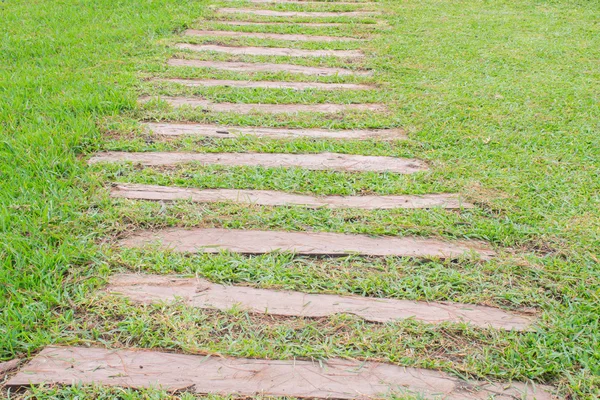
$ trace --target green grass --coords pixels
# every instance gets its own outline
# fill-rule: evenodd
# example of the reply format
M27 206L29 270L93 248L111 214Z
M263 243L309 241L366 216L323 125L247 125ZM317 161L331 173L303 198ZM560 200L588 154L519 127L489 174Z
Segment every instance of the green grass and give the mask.
M199 354L214 352L241 357L298 358L348 357L439 369L465 376L496 380L531 380L556 386L564 398L593 399L600 397L600 115L600 27L597 23L598 1L495 1L401 0L384 2L386 25L354 24L344 27L298 27L290 23L311 19L244 16L245 20L286 22L281 27L226 27L231 30L369 37L371 42L296 43L302 49L364 49L368 58L350 63L332 58L242 57L176 50L175 42L284 46L281 40L193 38L173 35L187 28L226 28L210 18L235 19L229 15L217 15L201 0L149 0L139 1L40 0L0 3L0 350L0 360L31 356L48 343L153 348ZM433 301L459 301L539 314L538 326L531 333L507 333L454 324L431 326L411 320L390 324L371 324L349 316L313 320L249 315L236 309L229 312L198 311L180 304L141 307L98 292L110 274L121 271L197 274L216 282L307 291ZM247 257L227 253L189 256L150 249L121 251L113 246L115 239L136 229L174 226L207 226L254 229L302 230L483 240L500 253L490 262L363 258L313 259L281 254ZM298 207L251 207L232 204L152 203L109 199L106 188L111 182L131 182L203 188L253 188L325 195L459 193L478 205L474 210L308 210ZM102 150L153 151L244 151L305 153L332 152L421 158L430 164L432 170L408 176L370 173L341 173L287 169L203 167L192 164L168 168L141 168L125 164L85 166L87 155ZM234 125L349 129L403 127L410 140L390 142L365 141L184 138L160 139L141 130L138 120L211 122ZM137 95L201 96L216 102L263 103L386 103L390 113L335 115L258 115L212 114L190 109L174 110L157 101L137 107ZM167 58L275 62L375 70L374 77L306 77L284 73L247 74L165 66ZM217 88L192 88L149 80L156 77L168 77L374 83L379 90L339 92ZM167 392L77 387L36 389L18 395L24 398L167 398ZM348 11L366 6L287 5L273 7L280 10ZM221 1L221 6L269 7ZM320 18L324 23L349 20L344 18Z

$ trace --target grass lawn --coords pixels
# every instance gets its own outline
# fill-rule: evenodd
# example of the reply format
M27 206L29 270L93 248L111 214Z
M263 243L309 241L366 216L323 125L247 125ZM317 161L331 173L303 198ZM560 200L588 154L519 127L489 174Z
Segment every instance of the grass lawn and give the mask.
M151 78L249 79L245 73L165 66L169 57L230 61L232 56L174 49L175 43L289 46L288 42L270 39L177 37L184 28L241 30L209 20L216 17L207 0L38 0L0 2L0 361L31 356L49 343L166 349L194 354L217 353L233 356L285 359L343 357L384 361L400 365L439 369L466 377L504 381L531 381L553 385L565 399L600 398L600 26L598 19L600 1L478 0L382 0L387 27L370 18L344 27L261 26L254 31L363 37L373 35L365 42L294 42L291 47L302 49L362 49L368 57L349 66L376 70L375 76L309 77L282 72L253 74L253 79L377 84L378 91L338 91L188 87ZM453 301L493 306L540 315L533 333L502 332L455 324L429 325L412 320L376 325L348 315L320 319L278 318L240 312L198 311L182 304L141 306L99 292L111 274L124 271L197 274L215 282L241 283L258 287L433 301ZM156 250L120 250L114 240L134 229L188 226L334 232L481 240L489 242L500 255L491 261L447 261L400 258L303 258L281 253L250 257L230 254L188 256ZM478 206L470 210L336 210L177 202L169 204L111 199L106 189L112 182L157 184L183 187L265 189L324 195L459 193ZM411 175L344 173L276 168L184 166L145 168L124 164L86 166L87 155L102 150L232 152L239 151L305 153L331 152L426 159L431 171ZM139 125L139 120L190 121L268 127L357 129L402 127L410 139L388 142L309 139L282 140L252 137L238 139L185 137L162 139L149 136ZM140 95L201 96L216 102L265 103L385 103L390 113L350 113L343 118L310 114L296 116L215 114L192 109L173 110L160 100L137 106ZM28 398L165 398L164 392L79 387L34 389L19 395ZM236 61L280 62L312 66L349 67L342 59L241 56ZM310 7L314 11L352 11L357 6L324 4ZM254 9L306 10L308 6L255 4ZM245 20L290 22L289 18L247 16ZM320 21L339 22L345 18L324 18ZM250 4L222 2L225 7Z

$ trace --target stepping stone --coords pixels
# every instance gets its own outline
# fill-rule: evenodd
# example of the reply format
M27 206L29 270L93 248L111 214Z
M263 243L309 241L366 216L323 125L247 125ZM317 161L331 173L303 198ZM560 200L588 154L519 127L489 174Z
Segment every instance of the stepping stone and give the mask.
M300 5L361 5L373 5L377 3L372 2L350 2L346 1L342 2L313 1L301 0L246 0L247 2L254 3L261 3L284 4L291 4L289 3ZM238 1L236 0L226 0L229 1Z
M300 104L254 104L232 103L214 103L208 100L195 98L175 97L160 97L159 99L176 108L185 106L195 108L202 108L212 112L233 112L239 114L268 113L277 114L288 113L286 114L309 113L338 113L351 111L366 112L383 112L388 110L384 105L380 104L316 104L312 105ZM153 97L143 97L139 99L140 103L146 103L154 99Z
M272 153L189 153L167 152L105 152L98 153L88 160L90 164L101 163L128 162L137 163L147 166L169 166L186 163L199 163L203 165L246 166L254 167L259 166L267 168L290 167L304 168L310 170L323 170L353 172L390 172L402 174L409 174L427 170L426 164L420 160L394 157L353 155L330 153L306 154Z
M362 11L340 12L308 12L286 11L263 10L257 9L231 8L219 8L216 12L231 14L248 14L262 16L285 17L358 17L371 16L379 14L381 12L371 11Z
M366 235L313 232L266 231L204 228L188 229L174 228L157 231L141 231L119 242L121 246L128 248L142 248L149 245L157 245L162 249L194 253L218 253L222 251L245 254L264 254L274 252L290 252L301 255L328 256L360 255L365 256L394 256L451 259L477 254L481 259L489 259L496 254L482 243L406 237L384 237L374 238Z
M144 123L143 126L157 135L172 136L192 135L214 137L237 137L247 135L283 139L287 138L291 139L304 137L315 138L341 139L358 140L374 139L385 140L397 140L406 139L405 133L400 129L356 130L300 129L274 128L234 127L207 124L171 123Z
M28 387L34 385L100 385L138 389L157 388L171 392L184 391L199 394L233 395L237 397L266 396L296 397L300 398L347 399L382 398L392 395L418 394L419 398L453 400L482 400L492 398L499 400L525 399L530 400L553 400L550 387L523 383L496 383L470 380L466 381L440 371L412 368L383 363L335 359L315 361L247 359L205 355L197 356L158 351L48 346L36 356L15 376L8 381L6 388Z
M255 32L227 31L201 30L197 30L189 29L184 32L185 35L190 36L210 36L231 37L269 39L281 40L298 41L328 42L345 41L364 41L364 39L360 39L348 37L322 36L316 36L296 34L259 33Z
M133 184L120 184L111 188L111 197L116 198L123 198L141 200L166 201L189 200L200 203L231 202L271 206L296 205L311 208L351 208L372 210L377 209L406 209L441 208L450 209L473 208L472 204L462 202L457 195L449 194L436 194L416 196L335 196L317 197L273 191L261 190L211 189L198 190L199 189Z
M312 82L292 82L270 81L227 80L209 79L202 80L186 79L162 79L159 81L176 83L190 87L216 87L220 86L240 88L256 88L279 89L308 90L312 89L323 90L375 90L374 86L363 84L324 83Z
M520 331L528 329L532 322L531 318L514 314L492 307L445 302L422 302L403 300L320 294L308 294L303 292L270 290L239 286L227 286L213 283L204 279L169 276L130 274L112 276L107 292L123 295L136 302L146 304L178 301L180 299L190 306L203 309L216 309L225 311L237 306L250 312L264 314L293 317L328 317L338 314L354 314L368 321L382 323L411 318L431 324L447 323L467 323L478 327Z
M229 71L250 73L257 72L274 73L283 72L316 76L346 76L350 75L357 76L371 76L374 74L370 71L357 71L341 68L317 67L310 67L297 65L287 64L257 63L231 62L206 61L178 59L171 59L167 62L169 66L182 67L210 68Z
M249 46L243 47L239 47L216 45L199 45L183 43L174 45L179 49L189 50L198 52L207 51L237 55L249 55L272 56L303 57L328 57L351 58L360 58L364 57L363 51L353 50L306 50L285 48L265 47L255 47Z
M279 26L286 25L286 22L262 22L240 21L235 21L213 20L212 22L220 24L235 26ZM320 22L302 23L293 23L294 26L303 27L335 27L348 26L348 23L329 23L325 22L319 23ZM371 26L376 27L383 23L371 24L365 24L361 23L362 28Z

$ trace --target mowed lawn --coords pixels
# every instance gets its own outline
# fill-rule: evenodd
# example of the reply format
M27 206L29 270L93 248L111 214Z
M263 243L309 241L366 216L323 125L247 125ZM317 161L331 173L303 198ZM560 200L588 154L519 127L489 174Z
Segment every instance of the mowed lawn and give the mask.
M32 356L47 344L87 345L165 349L190 353L281 359L346 357L443 370L460 376L501 381L530 381L553 385L565 399L597 399L600 392L600 1L383 0L388 27L372 27L375 40L350 45L369 54L363 66L378 71L374 78L339 77L307 78L321 82L379 83L382 90L370 92L296 92L264 89L188 88L149 79L181 76L240 80L238 73L209 74L166 67L166 59L183 52L173 48L175 34L213 15L206 0L49 0L0 2L0 361ZM453 324L429 325L412 320L375 325L347 315L319 319L279 318L236 312L197 311L182 304L141 306L99 292L111 274L124 271L197 274L216 282L377 297L482 304L539 315L533 332L501 332ZM187 256L159 251L119 250L113 240L134 229L169 226L202 226L473 239L490 242L501 255L492 261L449 261L388 258L307 259L280 253L250 257L228 254ZM321 195L459 193L478 206L472 210L331 210L180 202L165 204L109 199L107 188L114 181L180 186L267 189ZM242 151L302 153L331 152L426 159L432 170L418 175L361 174L213 167L202 168L140 169L130 165L86 166L85 157L98 150L149 151ZM260 138L148 140L136 120L183 120L226 124L348 129L402 127L410 138L405 142L298 140L290 141ZM387 115L353 114L347 118L213 115L195 111L174 111L156 102L138 107L137 98L142 95L204 96L219 102L276 103L384 103L391 109ZM164 392L79 387L34 389L18 395L27 398L168 398ZM301 33L366 34L360 26L341 29L321 28ZM298 79L286 73L264 74L264 79ZM252 38L224 41L256 46ZM184 38L191 43L203 43L204 39ZM321 48L300 43L298 49Z

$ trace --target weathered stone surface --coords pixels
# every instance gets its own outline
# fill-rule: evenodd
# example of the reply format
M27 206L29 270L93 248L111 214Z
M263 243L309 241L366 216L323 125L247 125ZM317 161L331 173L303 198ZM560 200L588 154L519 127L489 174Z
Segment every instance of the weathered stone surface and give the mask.
M301 154L279 153L190 153L168 152L107 152L98 153L88 160L90 164L102 162L128 162L137 163L148 166L166 166L187 163L199 163L205 165L250 166L260 166L269 168L286 167L294 167L312 170L325 170L355 172L390 172L404 174L417 173L428 169L426 164L419 160L393 157L350 155L334 153Z
M506 384L463 380L442 372L404 367L389 364L336 359L321 361L240 359L211 356L199 356L139 350L112 350L97 348L69 347L47 347L35 357L14 377L8 382L7 387L19 387L44 384L62 385L92 384L136 388L159 388L169 391L187 391L198 394L214 394L242 396L283 396L305 398L359 399L387 397L392 394L419 394L429 399L460 400L483 400L492 397L497 400L554 400L549 388L520 383Z
M214 103L208 100L197 98L173 97L160 97L160 100L164 101L174 107L180 107L185 106L195 108L202 108L212 112L233 112L238 114L271 113L275 114L282 113L292 114L299 113L338 113L348 111L361 111L384 112L388 109L382 104L316 104L312 105L300 104L255 104L233 103ZM145 103L154 99L150 97L143 97L139 99L140 103Z
M364 57L363 52L356 50L306 50L286 48L264 47L251 47L253 46L240 47L216 45L201 45L180 43L175 46L180 49L196 51L209 51L237 55L250 55L273 56L302 57L329 57L352 58L357 58Z
M287 23L283 22L263 22L241 21L214 20L212 22L220 24L235 26L280 26ZM299 23L294 22L293 25L300 27L333 27L348 26L348 24L346 23L311 22ZM361 28L373 27L377 27L382 24L361 24Z
M259 72L272 73L285 72L299 74L318 76L345 76L349 75L360 76L369 76L373 75L372 71L357 71L341 68L319 67L311 67L289 64L259 63L229 62L208 61L177 59L171 59L167 64L171 66L184 67L209 68L239 72Z
M247 0L248 2L253 3L262 3L285 4L289 4L289 3L301 5L355 5L353 6L360 5L373 5L377 3L373 2L363 2L357 1L353 2L349 1L338 1L334 2L322 1L295 0ZM236 0L226 0L229 1L238 1Z
M298 82L276 81L251 81L207 79L203 80L189 79L163 79L160 81L165 81L179 84L191 87L213 87L220 86L240 88L257 88L280 89L307 90L313 89L322 90L373 90L374 86L363 84L322 83L316 82Z
M192 135L214 137L237 137L247 135L273 138L278 139L289 139L306 137L311 138L343 139L356 140L378 139L379 140L401 140L406 139L406 135L402 129L347 130L307 129L270 128L252 127L237 127L206 124L178 123L144 123L143 126L148 130L158 135L171 136Z
M15 359L8 361L4 362L0 362L0 383L6 375L10 372L18 368L19 365L21 361L20 359Z
M188 29L183 33L188 36L209 36L232 37L238 37L243 38L248 37L252 38L280 40L297 41L329 42L342 41L360 41L365 39L361 39L346 37L324 36L313 35L291 34L266 33L252 32L230 31L199 30Z
M371 11L361 11L339 12L308 12L286 11L279 11L255 9L233 8L220 8L216 12L231 14L248 14L261 16L284 17L368 17L376 14L380 14L379 12Z
M112 197L143 200L165 201L186 200L203 203L222 202L233 202L272 206L296 205L311 208L339 208L376 209L394 209L398 208L407 209L436 208L436 207L449 209L472 208L472 204L460 201L458 195L446 194L438 194L415 196L334 196L318 197L263 190L209 189L197 189L134 184L118 184L111 189Z
M262 254L278 251L290 252L302 255L340 256L353 254L368 256L397 256L453 259L474 254L484 259L489 259L496 254L483 243L406 237L382 237L374 238L370 236L319 232L302 232L268 231L202 228L194 229L173 228L157 231L141 231L119 242L122 247L140 248L154 243L161 248L182 252L203 253L217 253L225 250L243 254Z
M403 300L320 294L309 294L300 292L271 290L248 287L219 285L203 279L153 275L126 274L113 276L106 291L123 295L136 302L148 304L183 300L187 304L194 307L208 309L228 310L235 306L250 312L265 314L296 317L327 317L337 314L354 314L368 321L385 323L410 318L432 324L448 322L455 323L468 323L478 327L520 331L528 329L532 322L531 318L510 313L496 308L474 305L444 302L422 302Z

